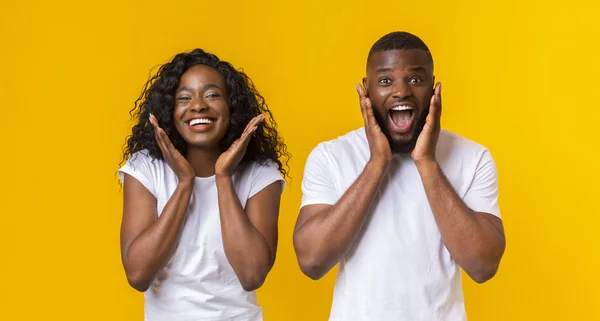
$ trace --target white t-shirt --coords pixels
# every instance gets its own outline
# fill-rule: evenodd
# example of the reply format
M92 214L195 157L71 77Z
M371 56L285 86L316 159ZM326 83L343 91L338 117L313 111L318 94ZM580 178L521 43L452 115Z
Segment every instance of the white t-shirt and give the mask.
M203 320L212 321L262 321L262 310L258 304L255 292L245 292L225 255L222 239L217 190L214 176L205 178L196 177L187 213L187 217L175 252L164 269L158 273L150 287L145 293L145 321L170 321L174 320L191 321ZM125 172L135 178L147 188L157 199L157 213L160 214L177 186L177 178L167 163L161 160L152 160L145 149L134 154L119 171L119 176L123 182ZM236 192L243 208L251 197L273 182L280 181L285 184L275 163L270 162L264 166L257 163L246 164L233 177Z
M344 258L340 261L329 321L443 321L466 321L460 270L443 243L415 164L409 155L395 155L379 191L376 195L372 209L360 235ZM364 128L360 128L337 139L319 144L311 153L306 163L302 187L303 193L302 206L314 204L335 204L363 171L370 156L370 152ZM436 157L445 175L461 199L474 211L486 212L500 217L498 202L497 174L495 164L488 150L482 146L446 131L442 130L437 144Z

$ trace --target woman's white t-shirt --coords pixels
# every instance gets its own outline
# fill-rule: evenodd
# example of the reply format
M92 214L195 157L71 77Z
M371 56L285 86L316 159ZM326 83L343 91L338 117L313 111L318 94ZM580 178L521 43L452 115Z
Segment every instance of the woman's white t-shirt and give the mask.
M258 306L255 292L245 292L225 255L222 238L215 176L203 178L197 177L188 208L187 217L176 250L165 267L157 274L150 287L145 293L145 321L197 320L218 321L262 321L262 309ZM177 177L165 161L151 158L146 149L134 154L118 172L122 182L125 173L135 178L149 190L157 199L157 213L160 214L177 187ZM271 161L264 165L254 162L242 166L233 176L234 186L243 208L251 197L272 183L279 181L285 184L276 164Z

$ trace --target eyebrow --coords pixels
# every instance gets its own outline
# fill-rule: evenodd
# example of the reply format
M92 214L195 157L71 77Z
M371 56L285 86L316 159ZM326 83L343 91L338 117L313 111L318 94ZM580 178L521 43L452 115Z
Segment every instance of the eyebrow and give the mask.
M386 72L390 72L394 70L391 68L379 68L375 70L377 71L375 72L379 73Z
M202 90L212 89L210 88L216 88L221 90L222 91L223 91L218 85L214 84L208 84L204 86L203 85ZM175 92L178 93L182 91L193 91L191 88L187 87L182 87Z
M408 70L410 72L425 72L427 71L426 68L420 66L418 67L409 68Z
M409 68L408 70L410 72L425 72L427 71L426 68L420 66L418 67ZM377 74L378 73L389 72L393 71L393 69L388 67L383 67L385 68L380 68L376 69Z

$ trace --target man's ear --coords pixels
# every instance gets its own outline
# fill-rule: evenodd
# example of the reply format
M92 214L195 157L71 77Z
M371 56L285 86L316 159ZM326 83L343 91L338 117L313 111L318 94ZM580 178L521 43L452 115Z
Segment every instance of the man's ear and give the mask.
M362 81L363 87L365 91L365 96L368 97L369 97L369 94L368 81L367 77L363 77Z

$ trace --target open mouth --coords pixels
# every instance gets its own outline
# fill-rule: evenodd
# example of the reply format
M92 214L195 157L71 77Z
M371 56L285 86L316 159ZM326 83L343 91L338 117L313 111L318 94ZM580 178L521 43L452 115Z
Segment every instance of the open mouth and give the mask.
M407 105L401 105L393 107L389 111L389 115L390 121L393 126L393 131L400 134L408 132L411 128L414 120L414 116L415 112L414 107Z
M190 129L194 131L204 131L209 129L216 120L211 118L197 118L186 122Z

